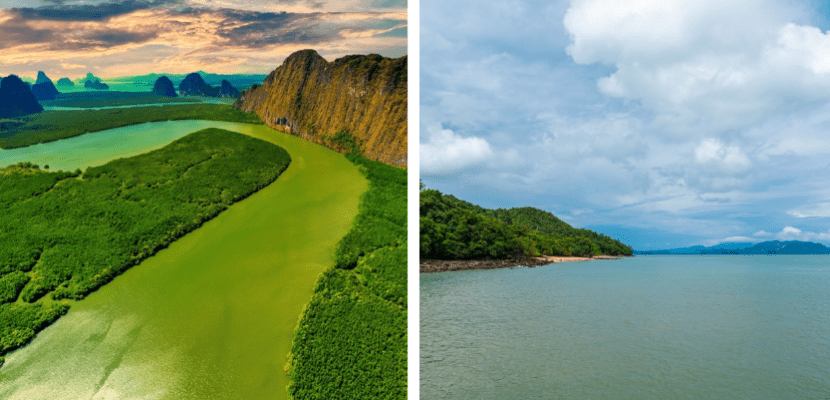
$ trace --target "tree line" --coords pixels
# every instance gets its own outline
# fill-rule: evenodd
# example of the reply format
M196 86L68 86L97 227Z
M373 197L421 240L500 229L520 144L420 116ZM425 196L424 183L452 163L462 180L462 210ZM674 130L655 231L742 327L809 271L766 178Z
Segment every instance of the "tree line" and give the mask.
M428 188L420 192L420 254L423 259L463 260L468 259L503 259L527 256L552 255L563 256L632 255L632 248L610 237L585 229L574 228L549 212L530 207L490 210Z

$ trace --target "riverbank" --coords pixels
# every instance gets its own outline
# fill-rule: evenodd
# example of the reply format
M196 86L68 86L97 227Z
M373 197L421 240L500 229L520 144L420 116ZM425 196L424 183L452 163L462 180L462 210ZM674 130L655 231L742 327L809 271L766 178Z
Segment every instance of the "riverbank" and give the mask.
M420 273L429 273L468 270L526 267L531 268L544 265L548 265L553 263L598 260L609 260L622 258L623 256L598 255L591 258L587 257L552 256L524 257L500 260L420 260Z

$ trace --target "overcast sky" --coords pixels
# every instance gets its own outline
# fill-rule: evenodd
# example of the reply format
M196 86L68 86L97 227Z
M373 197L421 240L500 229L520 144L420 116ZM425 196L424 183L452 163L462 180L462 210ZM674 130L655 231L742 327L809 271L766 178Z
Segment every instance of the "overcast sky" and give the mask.
M330 61L343 55L377 53L391 58L406 55L406 0L298 0L276 1L241 0L136 0L114 1L86 0L0 0L0 76L12 74L33 77L42 69L54 80L64 76L74 78L91 72L100 77L141 75L152 72L187 73L199 70L215 73L269 73L294 51L311 48Z
M592 228L643 250L714 244L726 241L807 240L830 244L830 42L827 6L818 1L720 0L673 1L543 0L421 0L421 176L427 186L489 208L531 206L548 210L575 226Z

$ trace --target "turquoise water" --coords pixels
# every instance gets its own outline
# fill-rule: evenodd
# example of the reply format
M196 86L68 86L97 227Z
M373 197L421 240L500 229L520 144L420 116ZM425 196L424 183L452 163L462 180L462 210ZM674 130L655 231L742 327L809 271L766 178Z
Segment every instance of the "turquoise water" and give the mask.
M183 120L146 123L86 134L62 140L14 149L0 149L0 167L24 161L32 162L41 166L49 165L51 170L66 170L85 169L89 166L100 165L115 159L130 157L163 147L174 140L196 131L213 127L246 133L246 124L198 120Z
M530 268L421 274L421 399L574 399L578 398L685 399L713 398L756 399L830 399L830 256L642 256L620 260L566 263Z

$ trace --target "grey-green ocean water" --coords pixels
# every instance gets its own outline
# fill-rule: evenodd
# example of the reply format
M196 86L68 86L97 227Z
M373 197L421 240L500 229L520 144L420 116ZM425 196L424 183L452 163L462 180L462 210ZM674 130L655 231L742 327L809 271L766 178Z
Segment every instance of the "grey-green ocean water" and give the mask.
M642 256L620 260L562 263L545 267L421 274L420 327L421 358L420 391L422 399L765 399L830 399L830 256L778 256Z

